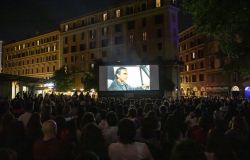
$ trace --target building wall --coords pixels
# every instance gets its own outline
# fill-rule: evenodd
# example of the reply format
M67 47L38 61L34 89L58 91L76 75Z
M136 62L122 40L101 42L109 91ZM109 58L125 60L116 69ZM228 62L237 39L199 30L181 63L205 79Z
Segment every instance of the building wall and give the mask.
M223 71L223 65L226 63L224 58L220 54L219 43L211 38L207 36L200 34L196 33L195 28L192 26L179 34L180 39L179 46L180 55L180 59L184 64L184 65L180 74L181 84L181 89L182 95L190 96L191 95L196 96L219 95L224 95L228 94L229 90L230 77L227 76Z
M16 75L22 75L31 77L44 78L48 78L52 76L54 71L59 69L60 65L60 46L59 42L60 32L58 31L54 31L31 37L30 38L18 41L12 43L4 44L3 49L3 73L6 73Z
M89 71L92 65L97 59L101 59L107 63L112 63L116 62L122 64L128 64L147 63L160 58L162 60L169 62L165 68L166 74L175 84L179 89L179 69L174 66L174 62L178 60L177 43L178 45L178 10L175 5L173 0L131 0L131 1L113 6L109 8L87 14L61 23L60 30L31 37L27 39L10 43L4 45L3 50L3 72L8 74L21 75L43 78L51 77L54 71L63 66L67 66L68 69L74 73L74 88L78 90L84 87L82 83L85 72Z
M85 72L90 70L91 66L97 59L101 59L105 62L120 62L121 64L142 63L154 60L158 57L165 60L173 61L178 59L177 49L178 37L178 9L174 6L176 5L169 3L173 1L156 1L162 3L158 4L155 0L140 0L136 1L133 1L119 5L100 11L95 12L61 23L61 35L60 39L62 56L62 64L68 66L69 69L75 73L75 88L79 89L83 87L81 80ZM178 86L177 78L179 74L175 72L175 74L170 73L168 74L176 76L170 77Z
M2 71L2 45L3 41L0 41L0 74Z
M4 97L10 99L12 98L12 82L10 81L1 81L0 84L0 97Z

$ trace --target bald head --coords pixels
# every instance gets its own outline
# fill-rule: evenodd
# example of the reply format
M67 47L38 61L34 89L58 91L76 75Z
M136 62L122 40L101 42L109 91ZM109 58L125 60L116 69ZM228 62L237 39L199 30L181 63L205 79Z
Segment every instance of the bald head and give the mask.
M44 137L51 138L55 137L57 133L57 125L55 121L51 120L49 120L45 121L42 125L42 129L44 136Z

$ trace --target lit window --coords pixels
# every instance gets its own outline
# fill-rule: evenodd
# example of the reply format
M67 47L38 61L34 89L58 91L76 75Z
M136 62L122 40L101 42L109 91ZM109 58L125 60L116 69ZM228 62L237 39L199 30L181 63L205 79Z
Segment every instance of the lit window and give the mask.
M143 39L144 41L147 40L147 33L145 32L143 32Z
M23 44L23 48L25 48L25 44Z
M108 29L107 27L103 27L102 30L102 34L103 36L107 35Z
M195 52L192 53L192 58L195 59Z
M133 43L134 39L134 37L132 33L129 37L130 41L130 43Z
M108 17L107 13L104 13L103 16L103 21L106 21Z
M156 0L156 7L161 7L161 0Z
M188 72L189 70L189 66L187 64L186 69Z
M116 9L116 16L117 18L121 16L121 12L119 8L117 11Z
M67 25L64 26L64 31L68 31L69 26Z
M38 41L37 39L37 45L41 44L40 43L39 39Z
M54 51L56 51L56 45L54 45Z
M48 52L50 52L50 45L48 48Z

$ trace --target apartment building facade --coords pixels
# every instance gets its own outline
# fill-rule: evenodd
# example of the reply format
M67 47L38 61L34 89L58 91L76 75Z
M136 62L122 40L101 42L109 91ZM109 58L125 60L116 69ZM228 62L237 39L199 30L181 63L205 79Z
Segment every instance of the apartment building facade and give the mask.
M57 30L34 36L29 38L14 42L11 42L3 45L3 54L2 58L3 69L3 73L15 75L18 75L32 77L48 79L52 76L54 71L59 69L60 65L60 45L59 41L60 37L60 32Z
M0 40L0 74L2 71L2 47L3 41Z
M156 59L157 57L167 61L176 61L178 58L177 46L178 42L178 9L176 8L175 1L171 0L135 0L124 3L105 9L84 15L61 23L60 28L61 34L60 38L62 58L62 65L67 66L68 69L74 73L75 87L77 90L84 88L83 83L84 73L90 70L97 59L102 59L103 63L117 62L117 64L134 64L145 63ZM170 64L166 70L166 73L175 84L178 85L178 70L175 66Z
M226 62L226 59L221 56L220 51L219 43L213 39L209 37L202 34L197 33L194 26L191 26L179 34L179 42L180 60L184 63L184 67L180 73L181 91L181 95L186 96L201 96L218 95L222 95L226 96L230 94L231 79L223 70L223 66Z

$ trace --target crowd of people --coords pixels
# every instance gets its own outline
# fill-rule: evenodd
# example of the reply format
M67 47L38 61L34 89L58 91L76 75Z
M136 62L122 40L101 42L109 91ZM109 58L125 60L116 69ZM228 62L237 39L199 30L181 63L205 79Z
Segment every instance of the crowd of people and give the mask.
M109 97L93 99L88 95L82 93L69 96L63 95L47 94L44 96L23 93L22 97L19 93L12 101L0 97L0 160L9 160L250 160L250 132L249 128L250 122L250 104L249 100L214 97L202 98L188 98L178 99L166 98L152 99L148 98L134 99Z

